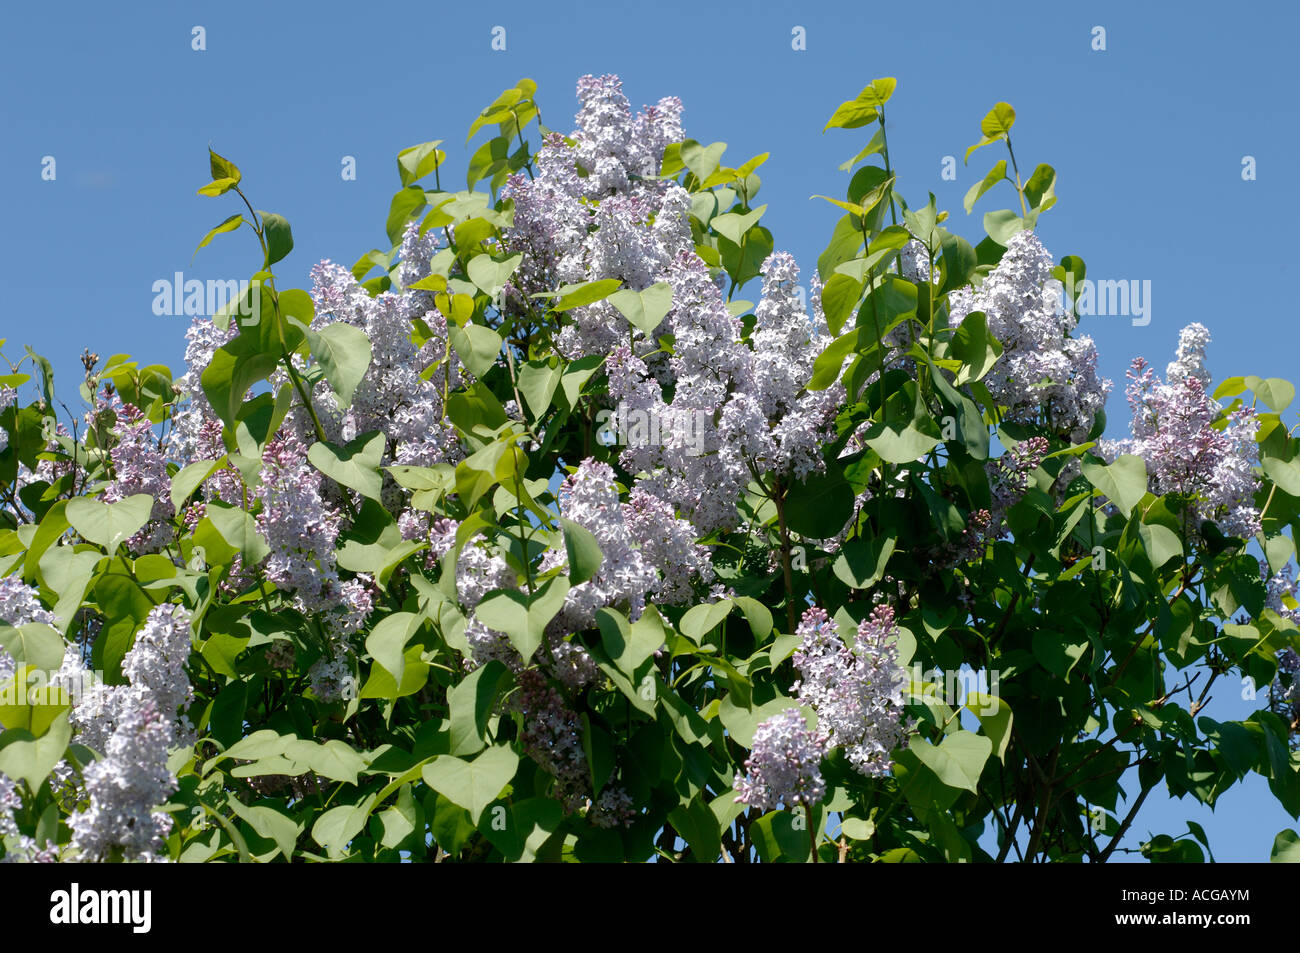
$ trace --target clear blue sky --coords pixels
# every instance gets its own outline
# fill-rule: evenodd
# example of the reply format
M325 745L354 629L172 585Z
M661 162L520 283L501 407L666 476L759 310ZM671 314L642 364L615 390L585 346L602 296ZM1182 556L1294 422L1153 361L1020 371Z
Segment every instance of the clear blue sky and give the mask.
M1057 169L1059 202L1038 229L1052 253L1082 255L1092 278L1151 280L1152 321L1142 328L1119 316L1091 320L1105 373L1117 382L1110 404L1111 436L1124 435L1123 371L1137 353L1164 367L1183 324L1200 320L1214 335L1209 362L1216 379L1241 373L1296 378L1294 214L1300 194L1294 38L1300 15L1280 1L1224 10L1221 4L1045 3L810 4L661 2L631 10L607 3L382 4L229 2L15 4L6 8L0 51L4 90L0 186L5 216L0 255L10 278L0 324L11 357L27 343L54 360L64 397L74 399L82 347L180 366L185 319L154 316L152 282L178 271L199 279L247 277L257 265L252 235L224 236L189 261L203 232L236 210L233 199L200 199L194 190L207 179L206 145L238 162L253 203L290 219L297 248L278 268L287 284L306 285L309 266L324 257L349 265L370 247L386 247L383 224L397 181L394 156L405 145L444 138L452 183L463 183L465 131L478 110L522 76L538 81L544 121L563 132L572 128L575 80L583 73L617 72L634 106L680 95L688 136L728 142L731 165L770 150L760 201L770 204L764 222L809 274L839 212L808 196L839 193L846 181L836 167L866 142L862 130L820 132L832 109L876 76L896 76L900 85L889 107L889 137L900 187L914 204L933 191L959 232L978 238L980 211L1011 205L1009 190L990 195L968 219L961 197L999 155L991 147L960 163L984 113L999 99L1014 104L1019 117L1012 137L1023 169L1046 161ZM1292 823L1257 778L1222 799L1216 812L1194 809L1220 859L1265 860L1276 832ZM1167 805L1152 799L1133 830L1180 834L1191 803ZM1221 693L1206 713L1221 720L1244 715L1247 706ZM943 156L958 157L957 181L941 180ZM49 154L57 161L57 179L41 181L41 160ZM344 155L357 158L357 180L340 179ZM1242 157L1255 156L1257 181L1242 181ZM206 28L206 52L190 49L194 25ZM791 50L791 29L805 27L807 51ZM491 29L506 27L506 51L491 50ZM1091 50L1092 27L1106 29L1106 51Z

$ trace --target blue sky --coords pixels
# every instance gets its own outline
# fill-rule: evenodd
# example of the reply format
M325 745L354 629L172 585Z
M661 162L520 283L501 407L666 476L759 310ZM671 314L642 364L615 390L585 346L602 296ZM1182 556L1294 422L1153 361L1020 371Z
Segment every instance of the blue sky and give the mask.
M252 234L221 237L191 264L193 249L206 230L235 211L234 199L195 196L207 176L206 145L239 163L252 202L291 221L297 248L278 268L284 284L306 286L309 266L324 257L349 265L372 246L386 247L383 224L397 180L394 157L403 146L444 139L451 181L463 184L464 133L479 110L522 76L537 80L545 123L566 132L572 127L575 79L585 73L618 72L635 107L672 94L684 99L686 134L705 142L726 141L729 165L768 150L759 202L770 204L763 222L809 274L839 212L809 195L840 193L848 180L836 168L865 142L863 131L820 131L831 111L875 76L896 76L900 85L888 109L890 146L901 190L916 205L932 190L957 231L978 239L982 211L1010 206L1015 196L1004 185L966 217L961 197L1001 154L992 146L960 164L986 110L1002 99L1018 110L1013 140L1023 172L1044 161L1056 167L1058 205L1044 216L1038 232L1055 256L1083 256L1091 278L1151 281L1151 322L1136 328L1127 317L1096 317L1085 323L1116 386L1110 402L1111 436L1124 435L1123 371L1139 353L1163 368L1185 323L1200 321L1215 335L1208 360L1213 374L1295 377L1292 282L1297 277L1292 218L1300 194L1294 164L1299 147L1292 38L1300 15L1282 3L1256 4L1226 18L1219 4L1049 3L808 4L661 2L633 13L606 3L366 5L328 1L295 4L230 2L13 5L0 41L4 88L0 189L6 216L0 252L11 278L0 326L11 359L27 343L53 360L65 399L75 397L81 348L180 366L185 318L154 316L152 282L179 271L197 279L247 277L257 264ZM1195 810L1219 859L1265 860L1276 831L1293 825L1257 778L1222 799L1217 811ZM1190 808L1151 799L1133 832L1181 833ZM1221 720L1243 715L1248 707L1222 693L1206 713ZM506 51L490 49L492 27L506 28ZM206 51L190 49L195 24L206 28ZM339 176L344 155L356 158L356 181ZM957 158L957 181L940 178L947 155ZM806 30L807 50L791 50L793 27ZM41 180L42 157L56 160L56 180ZM1091 49L1093 27L1106 29L1106 51ZM1256 180L1242 179L1244 156L1255 158Z

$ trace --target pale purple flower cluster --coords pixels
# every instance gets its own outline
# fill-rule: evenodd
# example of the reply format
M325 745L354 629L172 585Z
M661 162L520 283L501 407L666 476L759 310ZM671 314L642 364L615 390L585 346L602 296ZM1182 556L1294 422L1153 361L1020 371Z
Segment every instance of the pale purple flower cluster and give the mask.
M364 330L371 345L371 361L348 409L338 409L327 387L319 392L332 418L337 419L338 439L346 441L366 432L382 429L396 448L391 462L404 465L426 466L456 458L460 450L455 429L446 420L442 400L444 391L457 388L464 376L454 349L447 348L447 323L428 292L405 290L405 286L428 275L436 241L432 231L421 238L417 223L407 225L394 278L403 289L371 296L346 268L324 261L311 270L315 308L313 327L319 330L338 321ZM412 340L413 321L420 318L434 335L418 348Z
M736 500L752 478L752 467L799 479L822 467L820 453L843 395L841 386L805 394L813 361L827 342L825 330L797 301L795 262L786 254L773 254L763 266L764 287L752 343L744 342L741 322L731 314L717 281L695 252L690 223L690 196L678 184L656 179L665 145L682 139L679 100L666 99L635 117L616 77L584 77L577 88L581 106L571 144L551 136L539 153L537 177L513 176L505 192L514 202L514 225L504 244L526 255L507 296L508 307L529 310L528 295L552 291L560 284L615 277L634 291L665 281L672 291L672 309L652 336L634 327L606 300L571 311L555 345L565 357L605 355L611 400L632 415L657 421L658 440L629 441L621 461L632 473L645 471L637 486L670 506L680 505L696 530L703 532L737 525ZM671 359L653 353L664 329L674 336Z
M825 785L820 766L825 749L826 737L807 727L802 713L798 707L790 707L760 723L755 732L750 755L745 762L745 775L737 774L733 783L737 801L761 811L770 811L782 806L789 809L797 805L811 806L821 801L825 794Z
M121 403L114 395L113 402L117 417L112 432L114 442L109 452L114 478L103 491L103 500L111 504L137 494L150 495L154 501L148 523L127 541L128 548L137 553L158 552L172 541L175 531L172 521L175 510L170 498L170 480L165 459L149 420L134 405Z
M800 700L817 712L819 729L825 736L829 747L843 747L846 756L860 774L873 777L889 772L892 752L906 737L907 729L902 716L902 685L904 674L898 661L897 634L891 607L879 606L859 626L855 643L851 650L841 640L836 625L821 608L808 608L797 631L802 641L793 658L801 678L793 686Z
M183 466L201 459L216 459L225 453L224 446L214 457L210 433L205 439L202 431L212 423L216 422L219 445L220 424L201 385L201 375L210 364L216 351L236 337L240 330L234 319L223 331L209 316L196 316L186 332L187 343L184 358L187 371L173 382L178 396L178 406L173 415L173 427L169 447L172 456Z
M193 742L193 727L181 710L193 701L193 692L185 668L191 649L192 613L177 604L162 604L152 609L122 662L129 686L109 686L92 678L70 646L56 682L75 700L72 716L78 742L101 752L103 756L84 770L85 793L90 805L69 818L74 843L83 860L104 860L117 851L127 860L154 860L171 826L170 815L157 810L177 788L176 779L167 768L169 750Z
M623 787L607 783L589 810L588 817L595 826L608 829L629 826L637 815L635 802L630 795Z
M268 444L263 457L263 481L257 492L264 506L256 521L270 549L265 568L267 580L292 594L299 610L319 617L331 642L331 651L313 666L313 689L324 701L341 698L343 683L350 669L351 651L347 636L360 629L373 607L374 594L364 578L341 580L335 556L335 545L341 524L339 512L325 503L321 495L322 475L306 461L306 448L293 432L279 434Z
M1136 358L1129 373L1128 401L1132 411L1132 439L1104 445L1103 452L1112 457L1125 453L1137 454L1145 461L1150 490L1158 495L1177 494L1187 497L1188 533L1196 537L1203 521L1215 522L1224 533L1248 539L1260 532L1260 514L1253 498L1260 484L1253 471L1259 460L1256 439L1259 422L1254 410L1244 406L1228 414L1219 429L1215 425L1222 413L1221 405L1205 390L1209 377L1204 365L1204 348L1210 337L1203 325L1191 324L1181 333L1178 359L1169 365L1166 382L1161 382L1144 359Z
M949 294L950 323L955 327L970 313L978 311L985 313L989 330L1005 349L984 380L994 398L1007 409L1004 419L1029 425L1043 424L1079 443L1086 439L1111 387L1111 382L1098 376L1096 347L1090 336L1070 337L1077 320L1061 306L1060 292L1051 285L1052 257L1033 233L1025 230L1010 239L1002 257L978 290L962 289Z
M74 844L83 860L96 861L107 859L120 849L123 859L138 860L158 854L172 825L171 815L157 810L177 788L176 777L167 769L167 753L174 734L174 724L152 699L146 698L135 704L122 706L103 758L86 767L83 773L90 802L89 807L68 817Z
M986 462L985 469L989 482L992 508L977 510L971 513L963 540L958 549L962 558L972 558L983 553L986 543L1000 538L1006 533L1006 514L1027 493L1030 475L1041 463L1050 448L1047 438L1035 437L1020 442L999 457Z
M647 596L657 587L658 575L654 567L643 557L626 523L613 471L610 465L588 458L559 487L558 496L561 515L591 531L601 549L603 559L595 575L570 589L563 608L553 624L564 631L582 630L593 625L598 608L610 606L625 609L633 620L641 615ZM561 548L548 550L540 566L543 572L567 564L567 554Z

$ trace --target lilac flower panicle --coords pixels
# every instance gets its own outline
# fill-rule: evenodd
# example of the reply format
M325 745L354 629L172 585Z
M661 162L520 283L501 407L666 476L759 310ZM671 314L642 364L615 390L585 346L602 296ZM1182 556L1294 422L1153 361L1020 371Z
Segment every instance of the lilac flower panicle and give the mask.
M734 781L737 801L761 811L770 811L782 806L789 808L799 805L810 806L819 802L825 794L825 786L819 765L826 749L826 737L808 728L799 707L790 707L760 723L755 732L750 755L745 762L745 774L737 774Z

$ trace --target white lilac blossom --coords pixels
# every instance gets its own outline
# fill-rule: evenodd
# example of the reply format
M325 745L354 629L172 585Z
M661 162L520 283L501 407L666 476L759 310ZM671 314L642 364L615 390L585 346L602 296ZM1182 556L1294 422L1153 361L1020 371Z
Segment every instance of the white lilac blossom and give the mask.
M360 629L373 607L374 594L365 578L341 580L335 557L335 545L342 521L337 510L327 505L321 497L322 474L307 463L305 446L291 430L270 440L263 455L263 481L257 492L264 506L257 520L270 549L265 568L267 581L293 594L293 602L300 611L319 618L330 641L329 652L312 667L312 686L318 697L330 701L341 699L351 667L351 650L347 637Z
M159 446L150 421L133 404L121 403L115 395L113 401L117 419L112 429L113 444L109 452L114 478L104 490L103 501L115 503L137 494L149 495L154 499L149 522L126 542L133 552L144 553L157 552L170 543L174 536L173 518L175 510L170 498L170 479L165 456Z
M225 453L224 446L216 457L206 456L212 452L211 438L204 439L200 433L215 420L219 439L220 424L201 385L201 375L210 364L216 351L237 337L239 329L235 321L231 320L225 329L219 328L209 316L199 316L194 318L186 333L187 344L184 357L186 372L175 380L174 385L178 398L169 445L170 454L182 467L199 459L216 459Z
M434 307L429 292L404 290L384 292L374 297L344 268L324 260L311 270L315 316L312 326L318 330L333 323L345 323L365 331L371 347L371 361L347 409L339 409L328 387L318 390L317 403L338 421L338 438L345 442L370 431L383 430L396 449L390 462L404 465L427 466L457 458L458 444L455 430L446 419L442 402L443 392L460 386L463 374L454 350L446 347L447 321ZM421 238L417 223L410 223L405 231L394 281L402 288L429 274L429 263L436 245L432 232ZM413 323L418 318L434 335L418 348L412 339Z
M818 727L831 747L842 747L851 764L864 776L877 776L889 772L892 752L905 738L908 730L902 715L902 686L904 674L898 661L897 634L891 607L879 606L859 626L852 650L840 638L836 625L821 608L808 608L797 631L802 641L792 658L801 678L793 685L800 701L810 705L818 715Z
M1070 337L1077 319L1061 305L1061 296L1050 280L1054 261L1033 232L1024 231L1009 239L1003 256L978 290L960 289L949 296L950 323L956 327L970 312L984 312L990 333L1003 345L1003 352L984 379L993 397L1008 410L1003 419L1030 425L1043 424L1079 443L1087 438L1111 388L1111 382L1098 376L1096 346L1090 337Z
M653 592L658 582L658 572L642 555L626 523L613 471L610 465L588 458L559 487L558 496L561 515L589 530L595 537L603 557L594 577L570 588L563 608L552 625L565 631L576 631L593 626L597 609L613 606L624 609L632 620L638 619L644 607L647 594ZM540 567L542 572L567 564L567 553L557 548L546 552Z
M760 811L769 811L783 806L788 809L798 805L810 806L819 802L825 794L825 786L820 767L826 744L825 736L807 727L803 714L798 707L790 707L760 723L755 732L750 755L745 762L745 774L736 774L733 786L737 793L736 800Z
M1253 500L1260 483L1252 470L1258 462L1256 438L1259 422L1254 410L1244 406L1226 414L1219 428L1214 425L1224 413L1219 403L1205 391L1209 377L1204 366L1204 348L1210 337L1203 325L1191 324L1181 332L1178 359L1167 368L1168 382L1162 382L1143 358L1136 358L1130 370L1127 395L1132 414L1132 439L1104 444L1101 451L1110 458L1130 452L1144 459L1151 491L1157 495L1176 494L1185 497L1188 535L1197 536L1203 521L1215 522L1225 534L1249 538L1260 532L1260 513Z
M177 788L176 778L167 770L167 752L174 733L173 721L147 696L135 704L123 705L103 758L87 766L83 771L89 802L88 808L69 817L73 845L85 861L107 860L119 852L124 860L155 860L171 827L171 815L157 810Z

